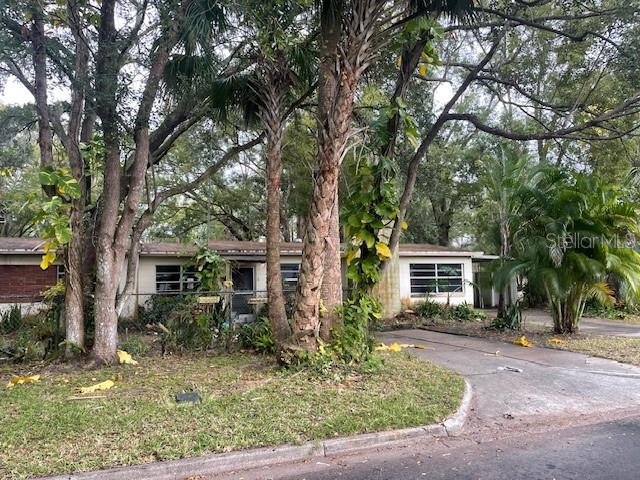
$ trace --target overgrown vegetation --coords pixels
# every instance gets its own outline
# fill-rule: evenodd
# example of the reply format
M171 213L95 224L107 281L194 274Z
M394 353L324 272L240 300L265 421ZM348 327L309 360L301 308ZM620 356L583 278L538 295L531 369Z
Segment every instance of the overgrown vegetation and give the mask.
M428 299L415 305L414 309L420 316L427 320L434 322L440 321L469 322L482 320L487 316L482 312L476 310L466 303L455 305L449 305L440 303L433 300Z
M499 330L520 330L522 323L522 313L519 304L513 303L505 307L504 312L493 320L490 327Z

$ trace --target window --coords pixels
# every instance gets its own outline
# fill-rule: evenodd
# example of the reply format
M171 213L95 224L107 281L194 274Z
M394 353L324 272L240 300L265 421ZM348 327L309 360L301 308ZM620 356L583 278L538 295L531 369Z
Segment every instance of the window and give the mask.
M463 291L463 268L462 264L445 263L441 264L410 264L410 271L411 293L411 297L422 297L432 293L451 293Z
M56 281L64 281L65 277L65 266L63 265L56 265Z
M297 285L300 268L300 264L281 264L281 275L283 286L285 290L295 290Z
M165 292L185 292L196 291L199 287L199 283L196 278L195 273L195 267L191 266L177 265L156 265L156 292L162 293Z

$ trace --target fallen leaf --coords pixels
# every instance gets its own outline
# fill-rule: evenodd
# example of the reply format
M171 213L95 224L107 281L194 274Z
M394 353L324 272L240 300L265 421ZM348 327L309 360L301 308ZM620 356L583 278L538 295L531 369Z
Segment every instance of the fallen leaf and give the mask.
M131 355L125 351L121 350L117 350L117 355L119 363L122 364L137 365L138 363L137 361L133 359Z
M565 345L569 343L567 340L556 338L555 337L550 339L549 338L549 342L553 344L560 345Z
M518 345L524 347L532 347L533 343L526 338L523 334L520 338L513 341L513 344Z
M40 375L35 375L31 376L15 376L6 384L6 388L13 388L15 385L32 383L39 382L40 378Z
M402 345L398 344L399 343L394 343L388 346L383 343L379 343L375 348L376 351L400 352L403 348Z
M83 394L90 393L94 393L97 391L109 390L116 384L111 380L106 380L106 381L87 387L80 388L80 393Z

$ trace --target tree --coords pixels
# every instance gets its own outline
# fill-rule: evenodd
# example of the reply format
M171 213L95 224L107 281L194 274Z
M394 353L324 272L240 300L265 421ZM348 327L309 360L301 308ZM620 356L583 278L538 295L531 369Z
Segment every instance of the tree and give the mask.
M505 7L498 4L477 8L480 15L464 25L445 25L442 61L443 69L423 78L435 90L446 82L452 82L452 95L434 113L433 120L425 131L421 144L407 164L404 187L400 199L400 213L395 223L390 242L393 250L397 250L405 218L415 188L419 165L424 159L429 160L432 145L440 139L448 122L466 122L477 130L496 137L525 142L536 142L541 158L548 158L552 150L557 148L556 155L563 156L561 144L613 140L633 134L634 127L625 123L625 119L637 114L640 98L636 88L631 85L605 101L600 95L603 90L603 79L613 77L615 71L602 66L613 65L628 55L618 40L631 31L633 25L627 21L633 7L626 2L611 1L602 9L584 4L575 4L569 8L562 2L525 3L521 2ZM497 101L494 111L488 116L463 100L469 93ZM496 126L497 122L503 120L505 111L515 120Z
M523 227L525 221L522 214L526 206L522 196L523 190L531 188L531 170L528 156L523 151L499 144L483 157L480 178L483 198L486 203L486 208L491 212L499 233L499 249L500 263L504 265L511 257L514 238L519 228ZM502 286L499 291L498 312L499 317L504 316L506 305L511 299L509 288Z
M349 135L350 122L355 95L361 76L374 61L376 52L406 24L413 18L444 13L454 17L466 17L471 10L472 2L414 2L391 4L369 0L354 0L342 3L329 0L322 3L323 18L336 19L321 29L319 44L329 46L336 42L338 48L327 48L328 59L325 60L331 81L319 83L319 97L329 109L322 116L323 121L318 127L318 167L303 244L303 254L297 290L294 333L299 346L306 350L316 350L319 332L319 316L321 285L324 273L326 240L329 234L330 222L337 196L336 192L341 163ZM340 32L337 36L334 28L340 24Z
M547 170L535 189L530 190L524 197L529 205L524 220L524 227L517 233L514 243L514 260L506 263L497 273L498 280L503 285L516 274L526 275L527 280L545 292L550 306L556 333L573 333L577 331L586 301L593 298L605 304L614 302L613 285L618 285L621 293L634 300L640 288L640 254L632 247L638 234L639 217L636 205L630 202L628 194L624 187L613 185L592 175L578 174L568 175L555 170Z

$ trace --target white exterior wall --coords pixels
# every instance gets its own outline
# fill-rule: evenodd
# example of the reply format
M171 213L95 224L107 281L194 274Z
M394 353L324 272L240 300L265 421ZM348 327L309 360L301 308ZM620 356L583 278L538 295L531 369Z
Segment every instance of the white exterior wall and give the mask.
M410 299L412 303L416 303L425 300L425 297L411 297L410 272L410 264L415 263L461 263L463 267L463 292L442 293L440 294L433 293L429 295L429 299L441 303L446 303L448 299L451 305L455 305L467 303L473 307L474 301L474 294L472 285L473 279L472 261L470 256L448 256L444 257L428 256L401 256L399 260L399 277L400 299Z

